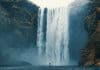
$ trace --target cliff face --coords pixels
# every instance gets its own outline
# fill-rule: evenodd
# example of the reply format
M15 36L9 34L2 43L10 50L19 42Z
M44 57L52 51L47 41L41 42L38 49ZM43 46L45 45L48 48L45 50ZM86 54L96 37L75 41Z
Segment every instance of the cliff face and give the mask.
M86 47L83 49L82 49L81 53L82 51L81 55L82 54L80 62L80 65L89 66L93 66L91 65L96 66L100 66L100 54L99 56L100 52L100 8L99 4L96 3L96 0L94 4L93 2L93 8L94 6L93 10L94 9L93 13L91 15L87 16L86 21L86 28L88 32L89 36L89 40Z
M32 41L31 42L35 40L31 40L37 38L32 36L34 35L32 33L36 32L37 22L38 7L35 5L31 5L33 4L26 2L28 1L18 0L13 0L15 1L11 0L13 1L9 0L3 0L3 1L1 0L0 3L0 32L1 34L6 33L11 33L11 31L14 35L14 32L17 36L18 37L20 36L21 38L21 36L28 41Z
M6 65L8 63L10 66L9 62L14 60L15 61L16 59L20 59L19 57L15 59L14 57L16 57L20 54L17 53L23 51L23 49L27 49L28 48L32 45L32 47L34 47L36 40L35 42L36 36L37 22L38 8L37 6L32 4L28 2L26 1L28 0L0 0L0 65Z

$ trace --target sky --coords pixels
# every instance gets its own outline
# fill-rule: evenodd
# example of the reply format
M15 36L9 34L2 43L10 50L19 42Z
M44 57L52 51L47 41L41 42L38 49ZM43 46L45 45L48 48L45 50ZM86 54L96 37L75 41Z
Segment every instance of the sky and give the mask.
M48 8L56 8L59 7L57 8L61 7L65 7L75 1L76 0L27 0L41 7Z

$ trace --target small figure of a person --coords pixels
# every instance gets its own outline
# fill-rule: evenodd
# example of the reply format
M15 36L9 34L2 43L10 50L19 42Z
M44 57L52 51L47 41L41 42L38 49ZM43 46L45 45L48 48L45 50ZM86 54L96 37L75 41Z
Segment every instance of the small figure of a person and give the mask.
M52 63L49 63L49 67L51 64Z

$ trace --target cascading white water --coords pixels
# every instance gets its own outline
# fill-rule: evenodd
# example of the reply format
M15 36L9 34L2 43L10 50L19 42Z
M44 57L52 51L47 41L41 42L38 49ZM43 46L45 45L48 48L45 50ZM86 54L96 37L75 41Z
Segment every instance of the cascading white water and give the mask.
M36 4L36 5L40 6L38 17L38 23L37 38L37 44L39 56L41 57L40 60L44 62L45 65L69 65L69 48L68 50L69 34L68 30L69 24L68 19L69 5L73 2L75 1L73 0L27 0L29 1ZM47 8L47 13L43 12L45 11L45 8ZM45 25L44 20L48 21L47 22ZM44 27L46 27L45 31L44 28ZM46 19L43 17L47 17ZM46 16L43 15L48 15Z
M45 59L46 57L46 62L45 62L46 64L55 65L68 65L69 63L69 54L68 43L69 37L68 26L69 28L68 24L69 26L68 19L68 7L62 7L60 8L48 8L47 11L47 21L46 19L47 23L47 25L48 26L44 25L43 19L44 21L43 14L44 16L44 11L45 9L44 8L40 8L39 10L39 14L38 27L37 39L37 43L39 55L42 55L43 57L44 47L46 48L46 52L44 54ZM45 26L46 26L46 42L44 42L44 37L43 26Z
M68 64L69 60L68 41L69 40L68 37L69 39L68 26L69 28L68 23L68 8L66 7L67 8L62 8L48 9L47 16L47 25L46 40L46 54L47 62L53 65L57 65Z
M39 55L43 55L41 54L45 51L43 51L44 45L44 40L43 36L44 38L43 27L43 20L44 12L44 8L40 9L39 8L38 17L38 25L37 38L37 45L39 53Z

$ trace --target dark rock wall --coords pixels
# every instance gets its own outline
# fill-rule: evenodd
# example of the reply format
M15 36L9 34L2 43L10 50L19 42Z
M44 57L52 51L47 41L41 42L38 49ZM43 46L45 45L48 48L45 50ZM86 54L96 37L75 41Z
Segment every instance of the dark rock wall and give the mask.
M85 3L83 2L85 1L80 2L76 2L78 1L76 0L75 4L74 2L73 4L71 8L70 7L69 20L69 51L71 63L73 65L78 65L78 63L80 58L81 52L80 54L80 49L84 48L86 45L88 38L88 33L85 28L85 23L84 22L87 15L89 15L91 7L90 3ZM82 6L80 3L84 3ZM80 1L82 0L78 0L79 1ZM80 4L76 4L78 3L79 3Z
M34 48L36 44L36 37L37 24L38 8L37 6L30 3L26 0L0 0L0 65L4 65L2 64L6 65L8 63L10 66L10 62L11 64L13 60L14 62L18 59L19 60L21 58L19 54L20 54L19 52L23 51L28 48ZM19 59L18 57L19 55Z
M89 35L89 40L86 47L83 49L81 54L82 54L81 60L80 61L80 65L89 66L100 66L100 21L99 23L100 19L100 1L98 0L93 0L95 1L91 1L92 10L91 11L92 13L88 16L86 18L86 29Z

